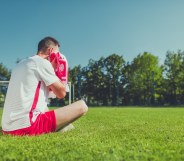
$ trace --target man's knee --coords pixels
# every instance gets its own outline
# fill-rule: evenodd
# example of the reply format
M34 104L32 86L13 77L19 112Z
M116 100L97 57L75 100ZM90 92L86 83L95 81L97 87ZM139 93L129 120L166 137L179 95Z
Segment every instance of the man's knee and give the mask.
M81 101L81 106L78 107L79 114L82 116L86 114L88 110L88 106L86 104L82 99Z

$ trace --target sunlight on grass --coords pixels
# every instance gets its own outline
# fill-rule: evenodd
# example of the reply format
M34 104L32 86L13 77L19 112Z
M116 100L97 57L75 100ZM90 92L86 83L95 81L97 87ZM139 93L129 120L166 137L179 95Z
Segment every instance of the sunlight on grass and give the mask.
M3 160L74 160L113 160L169 160L184 160L184 109L180 108L90 108L87 115L73 124L77 129L66 133L55 133L33 137L16 137L0 135L0 158Z

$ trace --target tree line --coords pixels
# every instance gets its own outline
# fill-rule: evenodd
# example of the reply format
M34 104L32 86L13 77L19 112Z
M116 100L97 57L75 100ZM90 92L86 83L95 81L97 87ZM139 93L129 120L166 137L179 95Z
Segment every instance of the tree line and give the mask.
M74 88L72 95L75 100L83 98L87 101L88 105L103 106L120 106L135 105L146 106L169 105L183 105L184 103L184 52L180 50L176 52L167 51L166 55L165 60L163 64L159 64L159 58L151 53L147 52L142 53L137 55L131 62L126 62L122 55L112 54L106 57L102 57L98 60L90 59L87 66L83 67L79 65L69 69L69 80L72 84L72 89ZM1 63L0 66L0 80L9 80L11 72ZM63 100L55 99L51 100L51 106L60 105L67 101L68 97ZM2 93L2 87L0 87L0 96Z
M90 59L88 65L84 67L76 66L70 70L69 74L70 81L74 84L75 92L75 96L79 98L83 97L87 101L89 105L104 106L138 105L152 106L161 105L179 105L184 104L184 52L179 50L176 52L167 51L165 60L163 64L159 64L159 58L148 52L146 52L139 54L134 58L132 62L126 62L122 56L117 54L113 54L107 57L102 57L98 60Z

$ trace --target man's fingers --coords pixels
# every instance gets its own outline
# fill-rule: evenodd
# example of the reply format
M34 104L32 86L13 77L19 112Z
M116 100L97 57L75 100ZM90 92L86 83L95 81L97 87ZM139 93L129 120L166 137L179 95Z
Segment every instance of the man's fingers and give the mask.
M51 63L54 69L55 70L57 66L56 56L52 61Z

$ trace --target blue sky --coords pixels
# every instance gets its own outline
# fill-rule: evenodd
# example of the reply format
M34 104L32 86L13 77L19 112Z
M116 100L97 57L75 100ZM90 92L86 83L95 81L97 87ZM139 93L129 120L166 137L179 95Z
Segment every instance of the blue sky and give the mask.
M90 59L98 60L102 56L106 57L111 54L115 53L123 56L126 61L131 61L140 53L147 51L159 57L160 63L163 63L167 50L176 51L179 49L184 50L184 0L51 0L1 0L0 11L0 60L7 68L11 69L16 65L15 61L35 54L37 50L37 44L44 36L52 36L59 40L61 44L61 51L67 58L69 62L69 66L73 67L80 64L85 67Z

